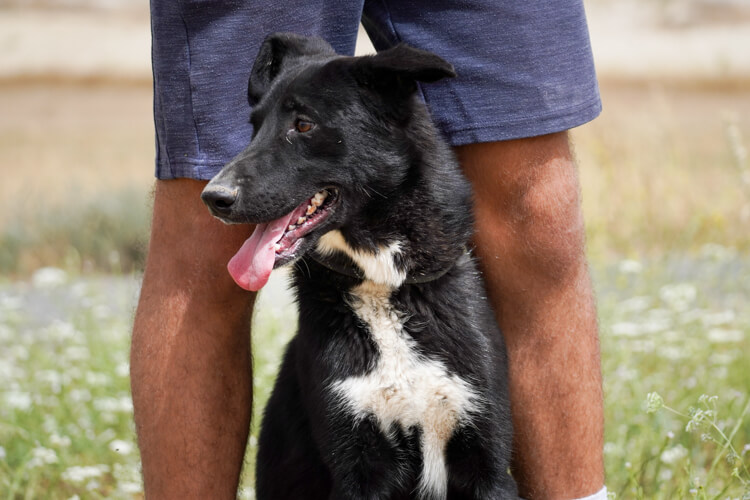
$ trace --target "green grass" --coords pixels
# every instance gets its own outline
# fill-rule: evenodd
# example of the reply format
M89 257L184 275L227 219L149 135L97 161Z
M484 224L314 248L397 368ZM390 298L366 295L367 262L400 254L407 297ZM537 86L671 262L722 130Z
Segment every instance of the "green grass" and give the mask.
M0 377L3 381L0 398L0 498L70 498L77 494L82 498L129 498L140 489L137 452L133 443L132 405L129 392L128 367L129 320L135 281L105 279L69 281L61 270L47 268L35 273L33 283L22 282L1 286L0 294Z
M750 259L724 247L707 245L697 256L676 256L650 261L595 262L593 267L599 303L606 412L605 458L608 488L620 498L668 499L673 498L747 498L750 494L750 392L750 370L746 353L750 351L750 313L746 306L750 291ZM0 375L5 383L0 392L0 489L6 498L138 498L140 485L127 375L127 350L131 315L137 289L136 278L71 279L61 270L43 269L30 280L0 286ZM293 310L262 301L254 322L255 390L256 401L253 436L257 435L258 418L270 391L283 347L294 331ZM256 439L250 441L241 497L252 498L252 476ZM646 397L657 392L669 408L656 408L652 399L650 412Z
M609 489L623 498L743 498L750 493L750 475L747 470L750 457L750 391L750 372L746 353L750 351L750 318L746 304L750 291L750 262L723 247L707 246L699 257L683 258L676 256L646 263L626 261L597 272L603 370L605 383L605 460ZM669 407L682 414L662 409L649 412L646 401L648 393L659 393ZM695 418L699 409L705 418L698 423ZM708 419L705 410L713 412Z

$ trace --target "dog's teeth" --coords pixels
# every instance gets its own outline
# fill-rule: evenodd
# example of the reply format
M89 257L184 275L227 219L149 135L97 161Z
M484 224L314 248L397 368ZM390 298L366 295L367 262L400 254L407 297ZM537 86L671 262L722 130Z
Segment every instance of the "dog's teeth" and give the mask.
M306 213L306 215L310 215L316 211L317 207L316 207L312 205L308 205Z
M277 252L281 249L281 245L280 243L276 243L274 246L275 251L277 251Z
M304 217L299 217L297 221L297 225L302 225L306 220L306 218Z
M297 226L295 225L289 225L288 228L289 232L290 231L294 230Z
M321 192L316 193L312 199L311 200L311 204L316 207L320 206L326 198L327 196L327 192L323 191L319 191Z

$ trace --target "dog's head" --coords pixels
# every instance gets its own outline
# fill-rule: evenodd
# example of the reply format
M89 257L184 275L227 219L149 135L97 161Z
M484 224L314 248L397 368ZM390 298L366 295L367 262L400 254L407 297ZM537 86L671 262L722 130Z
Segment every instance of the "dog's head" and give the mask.
M373 196L385 196L395 191L408 175L411 143L405 136L412 124L416 98L417 81L430 82L455 75L451 65L434 54L401 45L371 56L345 57L336 55L330 45L321 39L288 34L275 34L268 37L261 47L251 72L248 91L254 135L248 147L221 170L205 188L201 197L213 214L228 223L255 223L256 230L229 263L229 269L236 282L245 289L258 290L266 283L272 269L301 257L328 231L361 222L363 211Z

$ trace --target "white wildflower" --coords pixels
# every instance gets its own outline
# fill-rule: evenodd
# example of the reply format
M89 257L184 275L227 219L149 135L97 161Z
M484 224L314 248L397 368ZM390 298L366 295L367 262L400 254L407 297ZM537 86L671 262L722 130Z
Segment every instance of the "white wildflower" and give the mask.
M619 272L625 274L640 274L643 269L643 265L638 261L630 259L627 259L620 262L618 268Z
M664 346L657 350L657 354L661 357L667 360L673 361L677 361L688 357L688 353L686 353L684 349L678 347L672 346Z
M49 384L51 389L54 394L58 394L61 392L62 386L64 379L63 375L59 372L54 370L41 370L36 374L36 378L39 380Z
M68 398L72 401L76 403L88 402L93 398L89 390L85 388L77 388L71 390L68 395Z
M42 331L46 336L52 340L62 343L69 343L69 341L74 340L78 342L82 342L85 340L85 336L70 323L62 320L56 319L47 327Z
M71 438L67 436L61 436L54 433L50 435L50 444L54 446L61 447L69 447L72 443Z
M742 342L744 339L744 333L740 330L713 328L708 331L707 337L710 342L717 343L723 343Z
M91 386L105 386L111 383L111 379L106 373L87 371L85 377L86 383Z
M52 434L57 432L59 426L55 418L51 414L46 414L43 421L42 426L43 430L48 434Z
M119 377L128 377L130 372L130 366L128 362L120 362L115 368L115 374Z
M617 367L615 374L616 378L621 381L626 381L635 380L638 376L638 372L634 369L627 366L627 365L622 364Z
M606 442L603 447L603 451L605 455L615 455L619 454L620 448L614 443L610 442Z
M678 462L687 456L688 451L685 447L680 444L678 444L671 448L667 449L661 454L660 458L663 463L671 465Z
M17 391L10 391L5 393L5 403L6 407L10 408L15 410L26 411L30 409L32 405L32 401L31 394L27 392Z
M140 465L124 465L120 463L115 463L113 469L113 475L116 481L117 489L119 492L131 495L140 493L143 491L143 487L140 472L139 473Z
M73 297L80 298L88 294L89 290L89 284L85 281L78 281L70 286L68 289Z
M663 286L660 290L659 293L660 298L673 309L677 311L686 311L690 305L697 297L697 290L692 284L686 283L682 283L678 284L672 284Z
M0 297L0 309L7 311L17 310L21 308L23 304L23 300L21 297L3 294Z
M27 361L29 357L29 353L28 348L24 345L18 344L12 346L6 351L8 354L10 359Z
M45 465L57 463L58 459L56 452L54 450L40 446L38 446L32 449L32 456L27 465L29 468L33 468L40 467Z
M129 481L125 482L118 482L117 486L117 490L123 493L132 495L140 493L144 490L140 483Z
M98 304L91 309L92 314L95 318L100 320L110 318L112 315L110 307L104 304Z
M715 368L715 369L711 371L711 377L716 380L722 380L727 378L729 374L729 369L725 366L720 366Z
M721 312L715 313L706 314L701 316L701 320L704 326L716 326L725 325L731 323L735 320L736 316L733 310L726 310Z
M673 323L671 318L654 316L649 318L643 322L640 326L641 330L645 333L656 333L665 331L672 327Z
M710 355L708 359L709 363L713 365L728 365L735 361L738 356L736 352L720 353L717 352Z
M4 324L0 324L0 342L6 342L8 343L15 339L16 335L15 331L11 329L11 328Z
M5 460L7 455L5 448L2 446L0 446L0 460Z
M79 483L99 477L108 472L109 472L109 467L103 463L98 465L86 466L72 466L67 468L61 475L62 479L75 483Z
M8 360L0 359L0 380L8 381L12 379L20 379L25 378L25 372L14 363Z
M111 441L109 445L110 450L114 452L118 453L122 455L126 455L130 454L133 450L133 446L131 443L118 439L114 439L116 440Z
M33 286L40 289L48 289L55 288L66 283L68 279L67 273L62 269L51 267L43 267L34 272L31 279Z
M661 409L664 405L664 400L659 394L655 392L647 393L647 401L646 399L647 406L647 410L646 408L647 413L653 413Z
M84 346L73 345L66 348L64 353L64 357L71 361L77 362L78 361L87 361L90 357L90 352L88 348Z
M119 412L126 413L132 413L133 409L132 401L129 396L122 396L118 398L101 398L94 400L93 404L96 410L103 412L108 412L115 413Z
M637 296L622 301L617 304L617 311L622 314L623 313L630 313L641 312L649 308L651 301L649 297L643 296Z
M686 324L696 321L701 320L707 314L706 310L699 308L693 308L680 313L679 318L681 323Z
M613 335L618 336L631 337L640 335L643 333L639 325L635 323L629 322L620 322L612 325L611 330Z

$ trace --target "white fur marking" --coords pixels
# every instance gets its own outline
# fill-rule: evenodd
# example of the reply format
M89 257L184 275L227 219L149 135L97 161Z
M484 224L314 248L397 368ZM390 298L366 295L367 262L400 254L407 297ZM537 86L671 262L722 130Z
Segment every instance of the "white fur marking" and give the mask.
M375 415L383 432L387 435L392 424L398 424L405 429L418 425L422 428L422 451L424 466L418 485L421 497L446 498L448 481L445 459L445 447L457 424L468 417L469 412L476 411L480 401L469 384L454 374L450 374L443 363L420 356L415 348L415 342L404 330L400 313L394 309L389 299L392 290L385 286L366 282L352 290L351 306L359 318L367 324L380 352L378 363L374 370L364 376L352 377L333 383L330 390L342 397L344 403L358 416Z
M394 256L401 251L401 243L395 242L386 247L381 247L377 253L371 253L353 249L347 244L341 232L336 229L323 235L317 243L317 250L324 255L339 251L351 258L364 273L366 279L378 284L386 285L396 288L400 286L406 278L406 272L398 270L395 264Z

